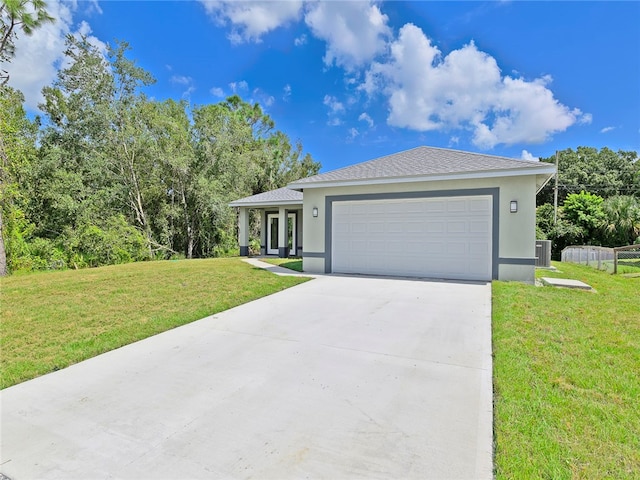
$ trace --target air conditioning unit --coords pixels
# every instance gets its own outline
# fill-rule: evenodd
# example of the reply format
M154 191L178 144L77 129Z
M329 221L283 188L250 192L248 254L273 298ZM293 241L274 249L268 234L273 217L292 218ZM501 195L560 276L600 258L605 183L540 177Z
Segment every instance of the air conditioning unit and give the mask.
M535 249L535 254L536 258L535 267L551 267L551 248L552 242L549 240L536 240Z

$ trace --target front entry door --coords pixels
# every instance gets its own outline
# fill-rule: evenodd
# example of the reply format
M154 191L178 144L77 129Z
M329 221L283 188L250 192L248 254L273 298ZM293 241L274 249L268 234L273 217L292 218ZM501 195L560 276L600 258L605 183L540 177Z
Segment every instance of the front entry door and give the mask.
M267 214L267 254L278 255L279 253L278 244L279 214ZM287 245L289 249L289 255L296 255L296 216L293 212L288 214L287 237Z

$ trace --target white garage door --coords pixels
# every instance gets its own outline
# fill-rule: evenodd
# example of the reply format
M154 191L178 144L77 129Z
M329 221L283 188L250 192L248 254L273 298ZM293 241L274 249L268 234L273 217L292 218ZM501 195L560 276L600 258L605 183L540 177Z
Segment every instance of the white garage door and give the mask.
M332 271L338 273L353 273L476 280L490 280L492 276L492 196L462 196L412 199L334 202L332 214Z

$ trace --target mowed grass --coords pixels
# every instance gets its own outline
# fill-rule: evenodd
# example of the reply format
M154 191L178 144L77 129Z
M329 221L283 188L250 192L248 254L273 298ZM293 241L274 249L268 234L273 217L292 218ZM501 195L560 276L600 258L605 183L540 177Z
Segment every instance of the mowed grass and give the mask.
M302 265L302 259L280 258L261 258L260 260L268 263L286 268L299 272L303 272Z
M0 388L4 388L61 368L127 344L290 287L309 279L277 276L236 259L217 259L149 262L74 271L50 272L6 277L1 280L0 347Z
M493 324L496 466L497 479L551 479L640 478L640 278L627 278L598 271L589 267L562 263L553 263L561 272L541 271L536 275L578 279L593 286L598 293L547 287L542 288L516 283L493 282Z

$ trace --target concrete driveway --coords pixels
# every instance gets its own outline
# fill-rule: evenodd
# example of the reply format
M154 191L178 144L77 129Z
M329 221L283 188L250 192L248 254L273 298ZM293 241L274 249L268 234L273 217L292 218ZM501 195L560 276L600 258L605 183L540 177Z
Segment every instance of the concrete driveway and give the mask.
M336 479L359 478L492 478L492 404L490 312L490 284L331 276L322 276L307 283L131 345L0 392L2 413L0 471L15 480L38 478L83 479L102 478L161 479L214 478L321 478Z

